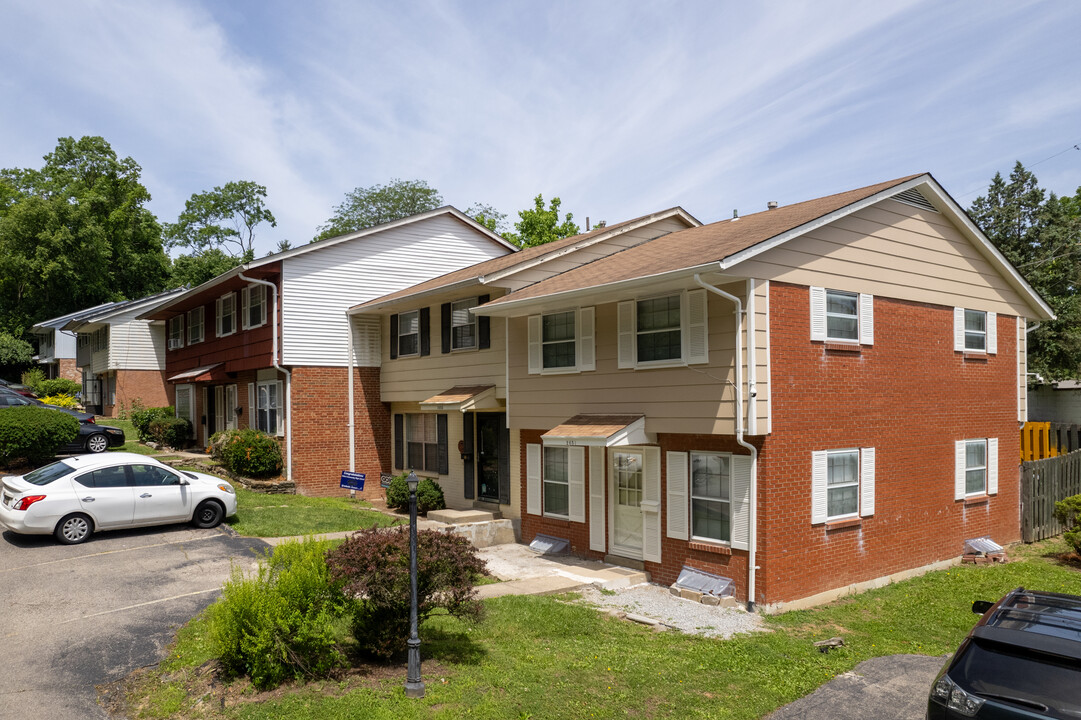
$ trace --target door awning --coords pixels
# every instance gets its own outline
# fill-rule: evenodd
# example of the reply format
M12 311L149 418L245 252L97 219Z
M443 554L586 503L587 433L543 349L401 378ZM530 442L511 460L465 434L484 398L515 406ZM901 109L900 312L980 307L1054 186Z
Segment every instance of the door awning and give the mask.
M456 411L464 412L480 410L497 409L502 407L496 398L494 385L478 385L474 386L456 386L420 402L420 407L425 410L444 411Z
M652 444L656 439L645 431L645 415L636 415L579 414L543 434L540 438L545 446L568 446L572 445L610 447L628 445Z
M224 363L216 363L209 365L200 367L177 374L168 378L168 381L172 383L191 382L206 382L215 379L222 379L218 377L221 373L213 373L213 371Z

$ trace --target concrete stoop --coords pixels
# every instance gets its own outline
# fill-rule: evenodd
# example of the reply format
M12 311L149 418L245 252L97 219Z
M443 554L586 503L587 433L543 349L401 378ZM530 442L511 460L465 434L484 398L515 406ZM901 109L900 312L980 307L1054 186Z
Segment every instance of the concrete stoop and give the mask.
M478 549L499 545L516 543L516 535L514 521L507 519L473 522L448 525L443 532L454 534L465 538Z
M650 576L648 572L570 556L548 557L538 555L524 545L516 544L489 548L481 553L491 569L503 582L479 587L478 594L481 599L516 594L544 595L570 592L588 585L608 590L630 587L649 582Z

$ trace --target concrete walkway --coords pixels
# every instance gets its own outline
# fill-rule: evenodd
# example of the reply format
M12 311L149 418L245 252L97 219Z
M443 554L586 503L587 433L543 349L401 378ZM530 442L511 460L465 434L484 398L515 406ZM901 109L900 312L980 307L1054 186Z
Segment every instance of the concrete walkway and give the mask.
M585 560L571 556L552 556L538 555L527 546L515 543L491 546L478 551L481 558L485 560L491 573L503 582L480 586L477 595L483 599L513 594L541 595L568 592L587 585L609 590L628 587L649 582L649 573L592 560Z

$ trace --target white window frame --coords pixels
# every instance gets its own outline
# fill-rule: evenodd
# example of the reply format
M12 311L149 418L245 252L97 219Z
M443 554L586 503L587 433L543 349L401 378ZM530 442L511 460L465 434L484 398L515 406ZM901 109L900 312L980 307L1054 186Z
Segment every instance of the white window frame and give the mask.
M244 330L252 329L264 326L267 320L266 286L256 283L242 289L242 326ZM251 313L254 308L258 308L259 320L256 324L251 322ZM258 302L252 302L257 296Z
M827 511L827 522L854 518L859 516L861 479L860 466L860 452L858 448L847 448L847 449L827 451L826 501ZM829 481L828 459L844 455L854 455L856 480L851 482L834 484ZM855 486L855 509L851 512L834 515L829 514L829 498L831 491Z
M987 349L987 313L983 311L964 309L964 322L965 350L968 352L981 352L986 353ZM983 330L969 330L967 321L970 315L981 318L983 322ZM969 347L969 338L980 341L979 347Z
M184 327L185 315L182 313L169 318L168 324L168 340L167 345L169 350L179 349L184 347Z
M635 347L634 357L636 366L645 368L652 367L679 365L683 364L685 333L684 325L685 299L682 292L666 293L648 296L635 299L634 331ZM679 355L676 357L645 361L639 360L639 341L644 334L656 334L672 332L672 328L653 330L642 330L638 327L639 309L640 303L671 298L676 298L679 303L679 315L680 319L677 328L680 336L679 345Z
M987 438L963 440L964 446L964 497L971 497L988 495L989 483L990 453L989 443ZM983 465L968 465L968 447L977 445L983 448L984 461ZM968 486L968 475L973 472L982 472L982 487L977 490L969 491Z
M219 297L216 301L216 336L220 338L232 335L237 332L236 316L237 312L235 292L229 292ZM223 319L228 316L230 320L230 328L228 332L223 332ZM230 309L228 313L225 313L223 308L228 301Z
M968 308L954 307L954 352L959 352L978 355L984 354L989 355L997 355L997 313L993 311L985 311ZM984 315L984 331L967 330L966 323L966 318L969 313ZM967 348L967 340L968 336L983 337L983 348Z
M688 508L689 512L688 523L688 532L691 540L715 543L731 544L733 519L732 486L732 457L731 453L698 451L691 451L688 458L687 479ZM727 470L726 476L722 481L722 487L727 486L727 499L714 498L706 496L697 496L694 492L694 461L696 456L707 457L715 457L724 459ZM728 509L728 522L729 530L727 538L694 535L694 506L696 501L725 503Z
M826 289L826 333L827 341L858 344L859 340L859 326L860 322L859 301L859 294L851 292L845 291ZM835 337L830 334L829 321L831 317L854 321L855 327L855 338L841 337ZM852 314L833 312L829 311L831 295L833 296L849 298L854 301L854 311Z
M278 436L284 436L284 414L282 390L282 382L278 380L262 380L255 383L256 406L255 415L255 427L268 434ZM264 389L267 389L266 397L268 401L270 396L269 386L274 386L275 401L272 405L268 402L264 405ZM261 415L265 410L267 420L266 427L262 427ZM270 410L275 412L273 430L270 426Z
M403 423L403 459L407 468L414 470L420 470L427 473L439 474L440 459L439 448L439 422L437 413L405 413ZM418 465L412 463L410 455L410 430L411 418L421 418L425 426L424 433L425 437L419 441L415 440L413 442L420 445L422 462ZM428 467L428 445L436 447L434 467ZM432 440L427 440L430 428Z
M398 333L394 340L396 346L398 358L407 357L416 357L420 356L421 345L420 340L420 310L413 310L404 312L398 314ZM411 335L416 335L416 351L408 353L402 353L401 344L401 338ZM416 320L416 332L401 332L405 324L402 319L407 316L415 316Z
M592 371L596 370L595 355L595 307L568 308L539 315L529 316L528 321L528 341L529 345L528 370L530 374L549 374L554 375ZM571 340L545 341L543 333L544 319L568 313L573 313L574 336ZM571 343L573 347L573 364L566 366L544 367L544 345Z
M641 296L617 304L617 364L620 369L643 369L677 367L694 364L709 363L708 338L708 297L704 289L673 291ZM643 333L668 332L672 330L638 331L638 304L644 301L678 297L680 308L680 354L677 358L643 361L638 361L639 339Z
M810 333L812 341L836 344L861 345L874 345L874 297L870 294L811 286L809 290L810 296ZM843 317L853 316L827 312L828 296L832 293L856 297L857 338L842 338L829 336L828 323L828 316Z
M566 520L570 519L571 494L570 471L570 448L563 446L548 446L542 448L542 463L541 467L542 479L542 500L543 516ZM567 492L567 513L563 514L550 511L548 507L547 496L547 490L550 485L557 485L565 487ZM547 459L549 453L563 453L563 464L566 469L566 474L562 479L550 477L547 471L548 464Z
M204 322L205 318L205 313L204 306L200 306L187 311L186 315L187 321L187 344L191 345L203 342L205 338Z
M478 297L473 297L450 302L450 335L451 351L472 351L479 349L479 326L477 317L471 310L479 305ZM456 341L455 328L471 326L473 330L472 334L473 344L468 346L457 346ZM470 321L465 323L455 323L455 313L460 312L464 309Z
M812 452L811 515L812 524L828 523L871 516L875 515L875 447L854 448L855 447ZM856 512L837 515L829 515L829 493L828 456L856 452L857 462L857 477Z

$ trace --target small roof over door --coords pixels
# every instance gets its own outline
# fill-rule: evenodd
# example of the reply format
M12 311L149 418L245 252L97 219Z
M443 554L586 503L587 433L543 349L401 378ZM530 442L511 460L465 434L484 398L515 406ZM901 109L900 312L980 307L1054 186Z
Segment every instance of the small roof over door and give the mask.
M651 444L655 441L645 430L645 415L579 414L543 434L541 438L545 446L566 446L571 445L607 447L625 445Z
M198 367L167 378L169 382L174 383L206 382L216 379L224 379L224 373L215 373L211 372L223 364L221 363L216 363L210 365Z
M497 409L502 407L496 399L494 385L478 385L474 386L455 386L425 400L420 403L421 408L425 410L442 411L456 411L464 412L480 410Z

